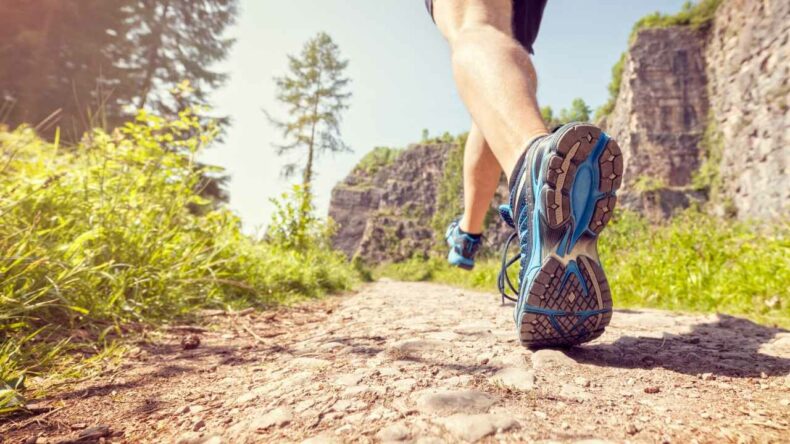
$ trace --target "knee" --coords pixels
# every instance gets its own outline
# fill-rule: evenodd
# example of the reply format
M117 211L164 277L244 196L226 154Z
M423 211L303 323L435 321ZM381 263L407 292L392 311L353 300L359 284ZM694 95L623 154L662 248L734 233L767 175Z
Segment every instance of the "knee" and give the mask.
M493 40L499 40L499 37L506 37L502 32L489 25L481 24L479 25L471 25L460 28L448 36L448 40L451 50L453 64L457 66L465 66L468 64L480 63L481 57L489 50Z

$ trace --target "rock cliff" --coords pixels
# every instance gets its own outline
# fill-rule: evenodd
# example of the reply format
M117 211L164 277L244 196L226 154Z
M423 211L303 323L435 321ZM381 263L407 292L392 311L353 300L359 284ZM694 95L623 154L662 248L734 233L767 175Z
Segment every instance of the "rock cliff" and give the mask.
M787 214L790 197L790 178L786 170L790 153L790 126L788 72L790 21L790 3L755 0L729 0L721 3L712 22L698 28L680 26L642 30L637 33L626 56L620 89L613 112L604 123L608 132L618 139L623 149L626 170L620 200L624 206L647 213L655 218L666 217L678 208L710 198L712 209L745 218L774 218Z
M330 206L329 215L339 225L333 245L351 257L358 255L371 264L389 260L403 260L415 255L426 254L434 244L434 234L431 228L431 220L435 211L438 184L443 172L448 151L452 148L451 144L412 145L389 164L380 166L374 174L358 167L333 189Z
M711 129L719 139L713 154L719 168L718 195L713 196L719 207L728 206L741 218L785 218L790 212L790 175L787 170L790 159L790 1L728 0L720 6L709 34L706 55L712 124Z
M654 220L667 218L680 208L700 203L717 212L742 218L779 219L790 214L790 175L786 172L790 154L790 14L790 2L758 0L723 0L712 19L699 26L678 26L643 29L636 34L626 54L620 87L612 113L602 122L608 132L619 140L625 159L624 183L618 198L622 206L642 212ZM414 145L373 174L359 167L334 189L329 214L340 225L334 245L351 256L357 255L371 263L400 260L428 254L442 234L433 231L440 182L446 179L444 171L449 166L448 156L454 144ZM494 217L487 230L488 246L498 248L510 231Z

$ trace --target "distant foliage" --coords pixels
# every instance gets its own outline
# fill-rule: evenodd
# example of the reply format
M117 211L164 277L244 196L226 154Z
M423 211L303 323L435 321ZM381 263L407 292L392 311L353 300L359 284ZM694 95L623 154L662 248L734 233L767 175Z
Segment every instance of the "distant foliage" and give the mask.
M381 169L394 163L403 152L403 150L398 148L380 147L376 147L364 156L355 167L357 171L362 172L369 176L373 176Z
M559 115L555 115L551 106L545 106L540 109L542 117L546 125L550 130L557 127L564 125L571 122L590 122L590 117L591 109L582 98L575 98L572 102L570 108L565 108L560 111Z
M613 112L621 86L625 65L627 58L627 53L623 52L611 71L612 77L608 87L609 96L606 103L596 110L594 119L599 120L608 116Z
M0 109L0 122L15 127L23 123L40 124L37 132L51 138L57 126L66 140L75 141L93 127L113 128L136 114L138 107L152 110L161 115L175 116L184 107L209 103L209 94L225 82L226 76L214 67L227 56L233 40L225 36L225 31L236 19L238 0L0 0ZM194 93L179 98L190 98L187 104L169 92L183 81L189 81ZM49 120L45 119L60 108L61 113Z
M347 109L351 94L348 90L350 79L346 76L347 60L342 59L339 48L329 35L322 32L306 42L298 56L289 56L288 74L274 78L277 86L277 100L286 107L288 116L283 119L276 118L267 112L267 116L271 124L281 132L283 142L275 145L278 156L291 156L283 169L283 175L288 178L298 171L302 174L302 184L307 193L315 173L315 162L321 154L351 151L341 138L340 127L343 112Z
M440 138L428 139L435 143L451 143L452 147L448 153L442 177L438 185L436 206L434 216L431 224L434 231L437 235L437 242L441 243L439 240L452 220L460 216L463 211L463 153L469 133L464 133L456 137L451 136L448 132Z
M696 28L709 24L713 19L718 8L721 4L723 0L701 0L695 3L688 1L683 4L681 11L675 14L663 14L657 11L638 20L633 27L629 41L633 41L640 30L651 28L664 28L674 26L689 26Z
M212 167L197 165L195 158L218 131L215 125L204 126L200 117L187 109L174 121L144 113L111 134L96 129L79 145L67 148L40 139L26 126L12 132L0 131L0 344L0 374L7 381L26 371L35 375L48 370L48 354L59 352L55 345L75 329L97 334L118 331L116 326L129 322L148 322L183 317L202 307L224 308L265 307L297 297L312 297L351 286L355 274L343 255L332 251L324 240L326 227L314 218L310 209L298 208L310 218L291 221L294 206L305 202L298 193L282 198L273 225L273 237L268 241L258 241L242 234L239 219L227 209L213 206L200 195L199 185L203 174Z

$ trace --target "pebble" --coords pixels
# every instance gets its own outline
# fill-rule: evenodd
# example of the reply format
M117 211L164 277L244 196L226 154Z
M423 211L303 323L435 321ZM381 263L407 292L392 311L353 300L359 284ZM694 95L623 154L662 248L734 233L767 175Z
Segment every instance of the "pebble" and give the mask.
M407 440L410 436L410 432L407 426L401 423L397 423L381 429L376 435L376 438L383 442L397 442Z
M413 378L408 378L406 379L399 380L392 384L396 392L405 393L411 392L414 388L417 382L417 380Z
M644 392L648 394L656 394L660 392L660 388L656 386L650 386L644 388Z
M534 371L515 367L509 367L501 370L494 375L490 380L494 384L498 384L518 390L523 391L529 391L535 389L535 380L536 380Z
M196 432L201 430L201 429L205 428L206 424L204 420L202 419L200 419L194 424L192 430Z
M417 408L421 411L425 413L450 415L456 413L482 413L487 411L496 400L484 392L469 390L462 390L460 391L444 391L440 392L424 391L417 393Z
M437 422L443 426L452 434L456 437L464 441L472 443L476 442L483 438L499 432L507 431L518 426L518 422L513 419L503 415L483 414L467 415L469 414L457 414L449 417L437 420Z
M580 402L588 401L588 400L592 399L591 395L578 386L573 384L566 384L561 387L560 395L566 398Z
M311 437L302 441L301 444L336 444L342 442L338 438L332 435L328 432L324 432L324 433Z
M543 349L544 350L539 350L533 353L531 359L533 368L537 370L539 369L555 367L567 367L576 365L575 361L562 352L557 350Z
M293 412L288 408L280 407L251 419L251 428L255 430L265 430L275 426L280 427L289 424L293 418Z
M590 387L590 381L583 377L578 377L574 379L574 383L579 386L585 388Z
M330 361L322 359L306 357L301 357L299 358L295 358L290 361L290 366L303 369L317 369L328 366L330 363Z
M363 378L361 375L353 374L347 374L339 376L335 380L335 384L342 386L355 386L359 384Z

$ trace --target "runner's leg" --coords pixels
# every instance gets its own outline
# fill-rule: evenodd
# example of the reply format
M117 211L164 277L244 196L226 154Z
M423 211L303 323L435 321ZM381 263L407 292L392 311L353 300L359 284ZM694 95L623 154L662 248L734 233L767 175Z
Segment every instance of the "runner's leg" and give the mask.
M537 77L528 52L512 35L512 0L434 0L433 15L440 30L450 44L454 74L460 95L505 173L510 175L523 151L531 139L548 132L542 119L536 99Z
M484 220L496 191L502 171L497 160L479 128L473 124L465 146L464 155L463 183L464 187L464 213L459 226L464 232L478 234L484 231Z

